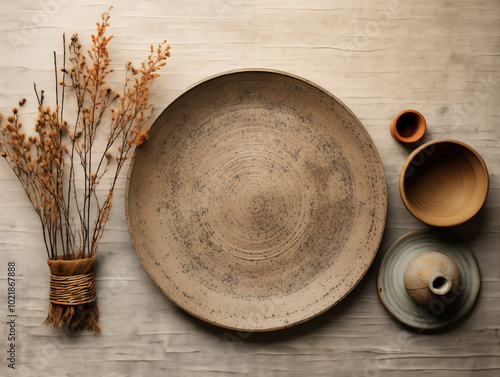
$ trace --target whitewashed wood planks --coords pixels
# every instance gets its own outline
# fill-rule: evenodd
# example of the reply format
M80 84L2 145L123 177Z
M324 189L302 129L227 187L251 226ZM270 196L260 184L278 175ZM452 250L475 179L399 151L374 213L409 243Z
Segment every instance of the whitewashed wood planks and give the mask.
M68 337L62 330L42 325L48 306L48 273L38 220L15 177L5 162L0 163L0 289L0 348L3 356L7 353L6 288L7 261L17 262L18 315L17 370L8 370L5 357L0 365L1 375L24 376L161 376L218 376L242 374L261 376L420 376L426 372L441 376L497 376L500 372L500 234L499 132L500 74L500 1L430 1L388 0L354 1L240 0L134 1L126 0L114 3L110 29L115 36L109 48L117 71L114 80L120 83L125 61L140 62L148 52L148 45L166 39L172 44L172 57L151 93L156 115L188 87L207 76L237 68L267 68L290 72L319 84L342 100L362 121L375 142L384 163L389 193L389 209L385 235L377 259L364 279L347 299L320 317L295 328L268 334L239 333L213 327L189 316L170 303L153 284L138 261L129 238L124 214L124 176L115 194L112 217L100 247L97 277L102 333L95 337L88 333ZM399 197L397 183L399 171L410 150L393 141L388 130L391 118L404 108L416 108L428 121L426 140L449 137L467 142L484 157L491 175L490 192L484 209L469 223L449 230L467 242L477 257L482 274L482 286L476 307L463 323L438 335L420 334L399 325L386 311L377 297L375 277L383 253L396 238L410 230L426 227L407 212ZM53 50L61 57L61 34L79 32L82 38L89 37L99 16L112 3L107 1L27 0L14 2L3 0L0 9L0 111L5 114L23 97L29 99L24 111L25 126L32 127L36 109L33 82L45 90L48 102L53 96Z

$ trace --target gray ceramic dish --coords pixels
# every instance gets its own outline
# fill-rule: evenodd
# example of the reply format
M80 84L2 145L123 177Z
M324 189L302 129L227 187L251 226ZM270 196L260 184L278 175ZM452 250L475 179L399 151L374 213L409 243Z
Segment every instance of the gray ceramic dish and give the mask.
M480 286L480 271L476 260L470 249L460 241L449 234L433 230L418 230L406 234L397 240L390 246L383 259L379 269L377 282L380 299L390 313L399 321L411 327L422 330L436 330L450 325L463 318L472 308L476 300ZM406 266L416 255L427 251L438 251L448 256L456 263L460 271L462 281L459 291L455 293L454 301L447 305L438 306L432 310L418 306L409 296L404 286L403 277Z

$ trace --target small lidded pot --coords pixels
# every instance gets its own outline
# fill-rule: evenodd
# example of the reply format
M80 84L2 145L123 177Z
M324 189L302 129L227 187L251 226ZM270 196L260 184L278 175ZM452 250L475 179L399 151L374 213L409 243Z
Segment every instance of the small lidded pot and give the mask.
M426 131L426 121L422 114L415 110L404 110L393 119L390 125L390 131L393 138L402 143L413 143L421 139L424 135Z
M404 285L408 294L420 307L431 308L435 306L445 306L453 301L459 294L461 279L460 271L454 261L446 255L438 252L422 252L413 258L406 267L404 274Z

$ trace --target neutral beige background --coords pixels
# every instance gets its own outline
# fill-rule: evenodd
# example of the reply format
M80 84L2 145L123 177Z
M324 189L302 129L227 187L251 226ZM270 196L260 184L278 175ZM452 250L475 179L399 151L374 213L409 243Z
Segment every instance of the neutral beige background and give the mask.
M385 169L389 192L387 229L378 256L365 278L346 300L318 318L294 328L273 333L251 334L234 332L207 325L176 308L157 289L139 264L129 238L124 211L124 176L117 186L112 217L100 247L97 277L102 333L97 337L88 332L69 337L60 329L42 325L48 308L48 269L37 218L8 165L0 160L0 357L0 374L12 376L219 376L240 374L258 376L421 376L425 373L440 376L497 376L500 372L500 184L499 141L500 115L500 0L471 1L437 1L383 0L361 1L233 0L135 1L116 1L110 25L115 38L109 47L118 70L128 59L139 63L147 53L148 45L166 39L172 44L172 58L152 90L155 116L185 89L205 77L230 69L255 67L287 71L312 81L334 93L361 119L379 149ZM388 127L393 116L404 108L416 108L429 122L425 139L454 138L470 143L485 159L491 175L490 193L483 211L467 224L448 230L463 239L476 254L482 274L482 287L477 305L467 319L450 330L439 334L423 334L404 328L390 316L377 298L376 273L384 252L396 238L413 229L426 227L405 210L397 189L398 173L410 150L392 140ZM24 114L25 125L32 127L36 107L32 84L45 89L48 103L53 96L52 50L61 51L61 34L79 31L82 37L89 36L99 16L110 4L100 1L38 0L0 1L0 111L6 113L22 96L28 99ZM7 261L17 262L17 309L18 315L17 368L14 372L6 366Z

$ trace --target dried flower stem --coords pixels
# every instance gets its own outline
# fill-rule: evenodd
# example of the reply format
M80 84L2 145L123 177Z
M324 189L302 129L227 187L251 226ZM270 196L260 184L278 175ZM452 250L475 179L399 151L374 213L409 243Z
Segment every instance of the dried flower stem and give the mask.
M147 122L151 115L152 106L149 102L149 85L159 76L158 72L170 55L170 46L164 41L156 49L151 45L149 57L137 69L131 63L127 64L123 92L119 92L106 85L106 77L113 71L107 46L113 37L106 35L110 15L108 11L103 14L97 26L97 33L92 36L92 45L85 56L77 34L73 35L68 45L69 57L66 56L66 39L63 33L63 51L62 80L56 84L56 107L54 111L44 104L44 91L39 94L35 83L34 88L39 106L39 112L35 127L38 137L27 137L22 131L17 107L5 123L0 139L2 153L16 174L40 219L47 253L51 260L61 256L68 259L91 257L95 255L99 241L102 237L112 205L112 197L120 171L131 156L134 147L141 144L148 136ZM64 119L64 102L68 91L75 96L77 108L74 122L71 127ZM95 159L93 146L102 123L108 125L107 140L102 156ZM109 175L112 181L105 196L100 200L97 189L102 178ZM77 170L81 170L83 177L83 194L79 188ZM58 75L56 56L54 51L54 65L56 80ZM57 89L60 84L62 88L61 93ZM65 163L70 165L65 172Z

